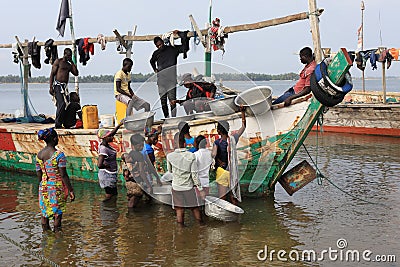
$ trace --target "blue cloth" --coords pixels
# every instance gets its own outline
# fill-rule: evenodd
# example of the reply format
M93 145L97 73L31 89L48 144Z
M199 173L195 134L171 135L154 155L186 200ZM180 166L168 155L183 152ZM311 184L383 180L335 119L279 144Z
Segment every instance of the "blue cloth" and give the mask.
M150 144L145 143L143 148L142 153L143 154L145 161L147 156L150 160L153 165L155 161L155 159L154 150Z
M274 104L278 104L283 102L289 97L295 94L295 92L292 86L291 88L290 88L275 100L271 103Z
M194 137L190 137L192 138L185 138L186 148L186 150L192 153L196 152L197 150L194 146L194 139L195 141Z

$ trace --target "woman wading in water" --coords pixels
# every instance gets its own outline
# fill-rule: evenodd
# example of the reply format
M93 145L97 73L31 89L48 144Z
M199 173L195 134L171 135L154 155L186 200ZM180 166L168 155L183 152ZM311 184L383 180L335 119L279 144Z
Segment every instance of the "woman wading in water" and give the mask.
M38 139L46 142L46 146L37 154L36 161L36 170L39 181L39 205L42 213L41 222L43 230L50 230L49 220L50 218L54 219L54 232L57 232L61 230L61 225L62 215L66 209L66 202L69 194L71 201L74 201L75 197L66 169L66 157L64 152L57 150L56 147L58 143L58 137L57 132L52 128L41 130L38 133Z

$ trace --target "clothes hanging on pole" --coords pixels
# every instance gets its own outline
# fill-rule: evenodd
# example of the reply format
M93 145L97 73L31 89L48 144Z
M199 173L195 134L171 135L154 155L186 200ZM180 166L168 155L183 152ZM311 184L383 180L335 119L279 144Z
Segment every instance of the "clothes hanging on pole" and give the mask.
M101 50L105 50L107 41L106 40L103 34L98 34L97 39L97 43L101 45Z
M40 57L40 46L37 45L38 42L36 41L34 42L28 42L28 54L31 55L32 63L32 64L35 68L39 69L41 68Z
M45 64L50 64L52 65L57 58L58 60L58 53L57 46L53 45L54 41L53 39L48 39L45 43L44 48L46 56L46 58L44 61Z
M379 58L379 62L386 62L387 64L387 69L389 69L391 65L391 61L393 60L393 56L390 54L388 49L387 49L383 51L382 51Z

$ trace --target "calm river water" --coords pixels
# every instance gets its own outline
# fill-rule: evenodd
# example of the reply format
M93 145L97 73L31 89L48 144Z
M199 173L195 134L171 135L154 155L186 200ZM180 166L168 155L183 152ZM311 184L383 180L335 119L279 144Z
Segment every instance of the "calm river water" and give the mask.
M187 227L179 228L175 223L174 211L168 206L153 204L149 206L144 203L134 211L127 210L124 188L120 188L116 205L102 203L103 194L98 184L73 181L77 200L69 204L63 219L63 235L57 236L53 233L42 233L37 197L38 189L36 177L0 171L0 266L48 266L35 253L62 266L400 266L400 228L400 139L354 135L330 134L317 135L313 133L306 141L306 146L322 172L332 182L350 195L343 193L324 179L321 185L315 180L290 197L280 186L276 186L275 196L267 199L245 199L240 205L245 211L239 222L225 223L208 218L204 226L198 226L187 212ZM322 261L291 261L289 255L294 259L305 250L314 250ZM360 262L346 262L347 251L360 253ZM300 149L293 163L309 158L304 149ZM394 260L390 255L397 256L397 262L383 262L372 261L376 259ZM279 257L287 262L277 259L278 250L283 250ZM366 263L362 255L372 260ZM274 249L273 260L268 257ZM262 262L266 250L268 258ZM324 249L332 252L323 254Z

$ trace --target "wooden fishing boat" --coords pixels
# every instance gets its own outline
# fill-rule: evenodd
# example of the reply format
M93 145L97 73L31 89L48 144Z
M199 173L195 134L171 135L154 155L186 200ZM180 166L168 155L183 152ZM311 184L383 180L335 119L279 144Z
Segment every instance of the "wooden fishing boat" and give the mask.
M238 165L241 189L243 195L258 197L274 191L274 186L287 167L312 128L323 109L323 105L310 95L292 101L292 106L286 107L280 105L274 106L264 114L248 118L246 131L241 137L237 146L238 152ZM35 155L45 144L37 141L37 131L46 126L35 124L0 123L0 168L21 172L35 173ZM59 149L64 151L68 157L67 169L70 176L75 179L81 179L87 181L97 181L97 149L99 141L96 135L97 129L82 129L66 130L58 130L59 136ZM229 33L252 30L308 19L310 24L316 62L322 61L322 52L319 31L319 17L324 9L317 9L316 0L308 0L309 11L301 13L250 24L224 27L224 33ZM223 119L230 123L232 133L240 127L241 121L239 112L227 116L198 119L189 122L192 135L204 134L211 145L217 136L216 129L216 121ZM173 137L177 129L177 125L164 124L161 139L161 149L156 151L157 170L161 175L165 170L165 156L173 147ZM130 149L129 138L132 133L125 129L118 131L113 145L118 152L118 161L122 153ZM152 41L156 35L134 36L130 35L122 37L114 31L117 37L106 37L107 42L112 42L118 40L128 48L127 42L138 41ZM23 53L24 76L24 100L27 100L29 65L27 47L27 42L22 43L16 38ZM53 45L72 45L73 41L56 41ZM208 29L199 30L195 26L198 36L207 35ZM0 48L12 48L11 44L0 45ZM157 127L163 122L155 122L153 127ZM206 63L210 63L211 56L207 56ZM194 32L189 32L188 36L193 36ZM97 42L92 37L90 43ZM24 115L27 113L24 107ZM44 44L39 42L39 46Z
M329 108L329 111L324 115L323 126L323 131L329 132L363 134L387 136L400 137L400 93L393 92L391 93L386 93L386 97L387 103L383 103L383 96L382 92L352 92L347 95L342 103L334 107Z
M285 108L281 105L273 106L270 111L255 117L248 117L246 131L240 139L238 145L239 170L241 177L241 188L244 195L257 197L273 191L275 183L287 166L313 126L322 109L320 109L321 104L309 95L295 101L293 105ZM15 123L0 123L0 168L18 172L35 173L35 157L37 153L45 144L37 140L37 131L46 126L34 123L19 124ZM69 175L74 179L89 181L97 181L97 161L98 155L97 150L99 143L96 133L97 129L59 129L59 149L65 152L68 157L68 163L67 167ZM214 117L190 121L192 135L202 134L206 136L210 145L218 136L216 129L216 121L223 119L229 121L233 134L241 125L240 113L235 113L227 116ZM165 154L173 150L173 136L178 130L176 124L163 124L159 121L154 123L153 128L162 125L163 129L159 144L155 150L157 166L157 171L162 175L166 169L166 161ZM118 152L119 158L123 152L129 152L130 148L129 138L132 132L123 128L118 132L112 145Z

